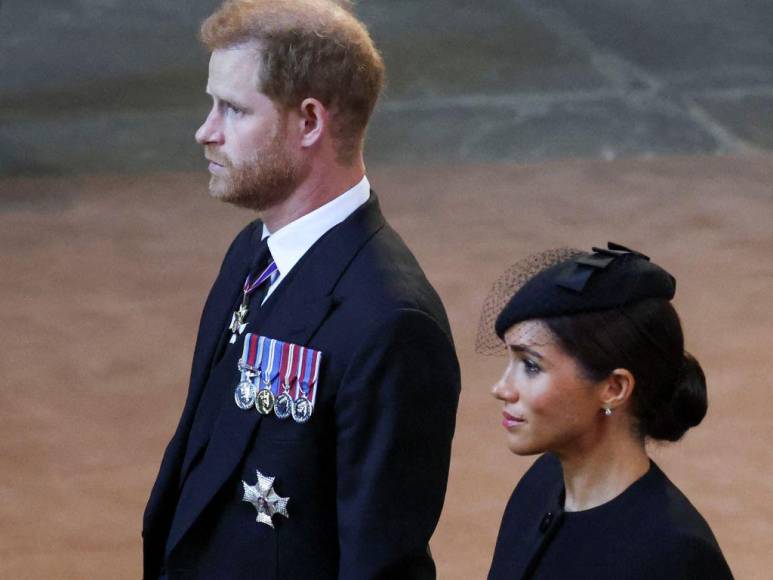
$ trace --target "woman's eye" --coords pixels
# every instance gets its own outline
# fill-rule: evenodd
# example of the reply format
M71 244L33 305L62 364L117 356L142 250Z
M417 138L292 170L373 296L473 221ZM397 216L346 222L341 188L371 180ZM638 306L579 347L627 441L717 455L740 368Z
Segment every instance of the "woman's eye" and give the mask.
M525 370L528 375L535 375L539 373L542 369L537 363L530 359L523 359L523 362Z

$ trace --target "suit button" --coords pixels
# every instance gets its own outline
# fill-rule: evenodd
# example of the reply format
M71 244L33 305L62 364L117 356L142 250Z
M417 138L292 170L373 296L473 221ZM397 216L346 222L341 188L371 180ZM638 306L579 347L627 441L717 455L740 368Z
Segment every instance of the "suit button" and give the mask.
M539 527L539 531L543 533L548 529L553 519L553 515L552 512L547 512L540 522Z

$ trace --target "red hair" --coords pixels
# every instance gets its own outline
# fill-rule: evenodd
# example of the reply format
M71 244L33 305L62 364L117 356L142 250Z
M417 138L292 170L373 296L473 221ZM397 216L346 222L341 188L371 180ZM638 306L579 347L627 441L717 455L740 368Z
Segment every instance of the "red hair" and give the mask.
M296 108L306 98L315 98L331 111L331 132L337 143L337 155L344 162L351 162L361 147L368 121L384 85L384 67L382 59L366 29L341 2L330 0L226 0L221 7L206 19L201 26L200 39L210 51L249 42L257 43L260 62L258 89L284 109Z

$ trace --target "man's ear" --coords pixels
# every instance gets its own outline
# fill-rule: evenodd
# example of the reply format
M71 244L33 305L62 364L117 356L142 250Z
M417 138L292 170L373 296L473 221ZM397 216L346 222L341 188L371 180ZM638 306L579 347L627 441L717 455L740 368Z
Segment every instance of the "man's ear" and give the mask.
M635 378L629 370L623 368L619 368L613 370L604 381L604 385L600 394L601 408L615 410L625 404L631 397L636 383Z
M329 126L329 113L325 106L318 100L313 98L307 98L302 101L297 111L299 115L298 121L300 133L300 143L302 147L308 148L320 143Z

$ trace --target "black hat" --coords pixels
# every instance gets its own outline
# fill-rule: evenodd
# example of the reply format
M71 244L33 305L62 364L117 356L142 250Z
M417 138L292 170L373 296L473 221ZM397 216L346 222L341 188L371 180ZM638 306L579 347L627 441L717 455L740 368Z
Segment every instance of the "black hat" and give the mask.
M676 282L674 277L643 254L610 242L607 249L593 248L591 253L581 253L544 269L526 282L512 297L498 315L495 325L496 334L501 338L512 325L525 320L558 316L610 309L649 298L672 299L675 293Z

